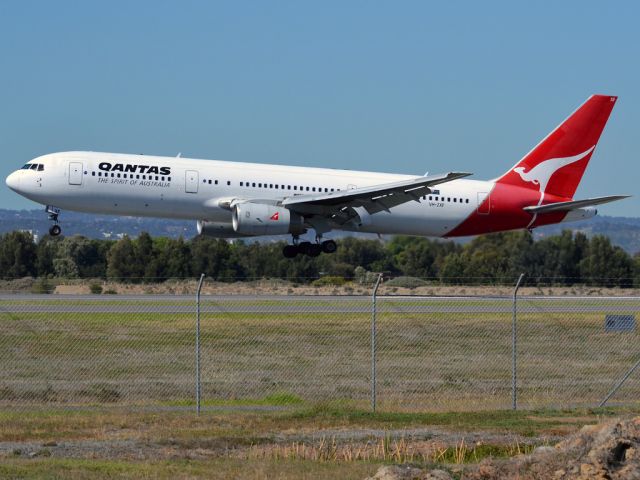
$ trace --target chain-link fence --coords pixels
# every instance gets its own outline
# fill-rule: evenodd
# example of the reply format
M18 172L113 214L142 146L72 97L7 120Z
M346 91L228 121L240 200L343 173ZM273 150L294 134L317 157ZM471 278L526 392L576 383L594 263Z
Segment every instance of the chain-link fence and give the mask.
M431 295L391 295L383 288L375 303L375 330L372 287L360 288L360 293L340 287L320 295L296 294L297 288L289 288L284 296L245 289L234 294L233 287L206 286L200 301L200 362L201 396L203 407L223 405L270 405L293 402L347 401L366 409L371 405L373 385L378 410L391 411L479 410L511 408L513 391L513 297L504 293L473 291L463 295L435 288ZM152 408L192 408L196 397L196 291L191 282L192 294L47 295L15 294L0 295L0 405L6 408L59 404L70 406L111 405ZM516 371L518 408L597 406L611 393L610 404L632 404L640 398L640 371L635 372L640 353L635 317L640 309L640 296L607 296L555 295L553 289L543 292L523 291L517 302Z

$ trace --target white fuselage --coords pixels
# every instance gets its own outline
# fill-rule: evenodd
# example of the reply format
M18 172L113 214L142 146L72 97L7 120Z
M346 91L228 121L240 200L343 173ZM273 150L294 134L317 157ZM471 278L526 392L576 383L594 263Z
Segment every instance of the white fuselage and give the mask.
M63 152L41 156L29 163L43 165L43 170L21 169L12 174L14 185L19 185L19 192L26 197L37 202L75 211L132 216L145 216L231 222L231 211L223 205L232 200L280 199L297 195L305 195L378 185L415 177L410 175L389 174L372 172L190 159L186 158L88 152ZM444 236L477 209L478 205L493 188L495 183L460 179L438 186L431 195L420 197L420 201L411 202L395 207L389 212L380 212L369 216L360 223L341 226L343 230L430 236Z

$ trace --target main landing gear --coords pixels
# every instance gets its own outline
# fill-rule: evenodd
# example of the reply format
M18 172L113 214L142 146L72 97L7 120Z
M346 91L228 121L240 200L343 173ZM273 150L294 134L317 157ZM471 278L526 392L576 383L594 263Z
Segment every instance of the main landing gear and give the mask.
M46 212L48 215L48 219L55 223L49 228L49 234L52 236L58 236L61 234L62 230L59 224L58 217L61 211L59 208L47 204L46 208Z
M308 242L309 241L299 242L298 236L293 236L293 245L288 245L283 248L283 255L287 258L294 258L299 254L303 254L312 257L316 257L323 253L333 253L337 250L337 246L336 242L332 240L328 240L320 242L320 237L316 237L316 243Z

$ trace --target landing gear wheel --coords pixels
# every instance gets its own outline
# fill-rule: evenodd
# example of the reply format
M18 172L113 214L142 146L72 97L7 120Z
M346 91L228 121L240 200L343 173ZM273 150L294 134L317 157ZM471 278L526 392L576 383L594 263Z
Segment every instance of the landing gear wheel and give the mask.
M54 237L60 235L62 230L61 231L61 227L58 225L52 225L49 230L49 234Z
M306 254L311 257L318 257L322 252L322 248L320 244L314 243L315 244L310 244L307 248Z
M321 247L323 252L328 254L333 253L337 250L337 245L335 241L331 240L327 240L327 241L322 242Z
M298 252L298 247L295 245L286 245L283 249L283 254L285 258L294 258L297 256Z
M306 241L304 242L300 242L297 247L298 251L298 253L303 254L308 254L309 248L312 244L310 242Z

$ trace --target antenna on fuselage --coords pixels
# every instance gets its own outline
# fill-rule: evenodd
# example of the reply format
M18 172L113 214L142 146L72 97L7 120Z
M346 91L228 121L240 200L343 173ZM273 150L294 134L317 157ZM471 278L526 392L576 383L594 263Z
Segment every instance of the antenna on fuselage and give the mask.
M181 158L181 152L179 152L176 157L177 158Z

